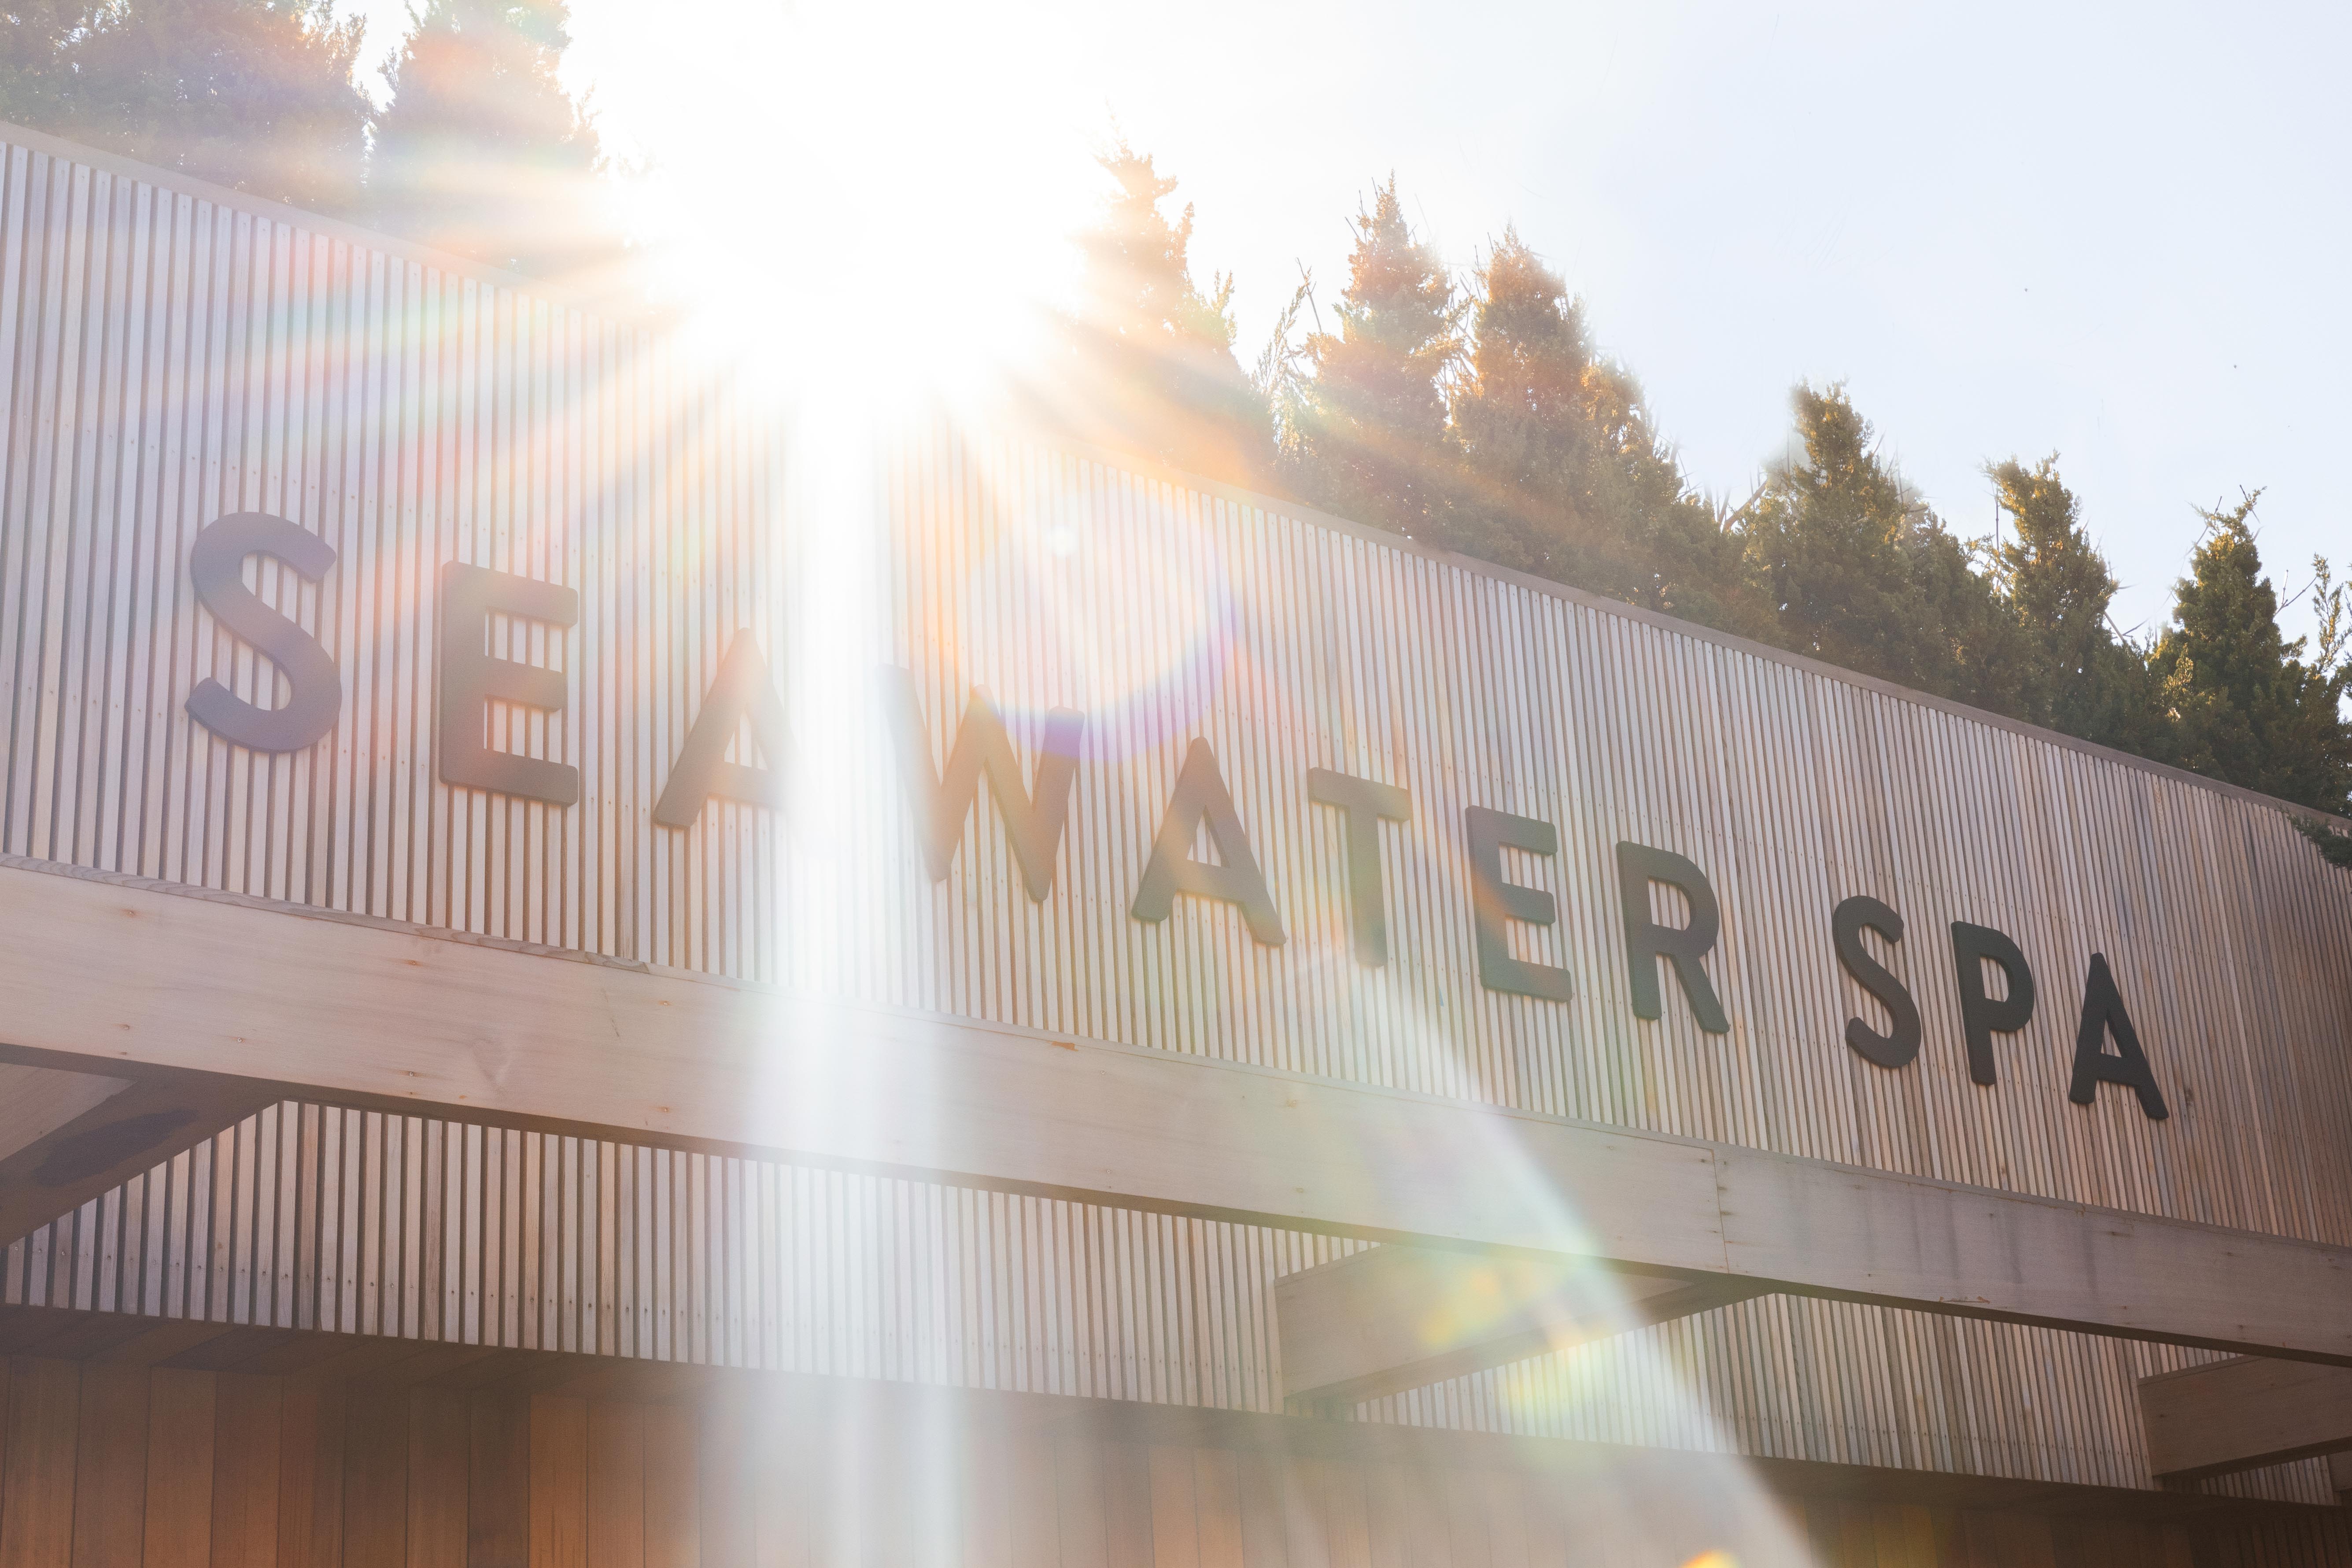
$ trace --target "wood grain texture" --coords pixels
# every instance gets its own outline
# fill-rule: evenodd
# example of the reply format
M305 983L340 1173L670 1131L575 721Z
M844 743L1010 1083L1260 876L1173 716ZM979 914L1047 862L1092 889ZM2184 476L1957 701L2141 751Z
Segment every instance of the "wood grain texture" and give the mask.
M589 1568L644 1568L646 1553L646 1432L643 1408L633 1405L599 1402L589 1405L586 1419L586 1562Z
M215 1386L212 1524L212 1561L216 1563L249 1563L257 1568L275 1568L280 1542L279 1519L283 1423L283 1382L278 1377L226 1373L218 1375Z
M343 1477L343 1551L346 1568L406 1568L408 1553L410 1427L408 1390L401 1386L362 1383L353 1384L346 1402Z
M290 1379L282 1391L278 1555L280 1568L339 1568L341 1563L342 1469L346 1384Z
M472 1423L467 1399L462 1389L422 1388L410 1394L407 1413L407 1568L471 1568L469 1542Z
M678 973L593 965L395 930L0 866L0 886L39 884L39 919L10 919L0 898L0 934L24 947L41 983L0 977L16 1044L60 1053L96 1037L165 1066L260 1076L299 1072L347 1092L594 1123L635 1124L825 1159L1277 1224L1548 1252L1735 1277L1761 1287L2352 1365L2352 1248L2282 1238L1429 1098L1159 1052L887 1012L845 1010ZM840 1070L813 1059L845 1032L860 1038L856 1080L822 1096L761 1097L758 1083ZM341 1048L321 1059L304 1043L331 1028ZM842 1095L860 1096L872 1114L842 1115ZM95 964L90 984L54 984Z
M50 1068L7 1064L0 1066L0 1164L64 1127L129 1086L129 1080L100 1074L69 1072Z
M73 1544L76 1453L79 1412L79 1365L69 1362L19 1356L9 1360L5 1466L0 1466L0 1564L7 1568L61 1568L69 1562Z
M93 1362L81 1369L74 1488L73 1568L139 1568L146 1496L151 1373L144 1366Z
M2274 1464L2296 1458L2352 1450L2352 1370L2255 1358L2235 1358L2141 1380L2139 1393L2152 1473L2188 1480Z
M930 884L886 778L842 793L890 806L844 836L874 876L814 896L808 860L761 809L717 802L683 835L646 826L666 768L731 636L756 626L799 717L845 653L795 641L794 574L779 442L698 389L658 339L402 242L16 132L0 132L0 498L12 526L0 538L0 852L683 968L827 986L856 1001L1259 1065L1917 1176L2338 1244L2352 1243L2347 895L2272 803L1230 489L1021 439L920 427L874 468L883 598L850 659L911 670L938 753L975 682L999 694L1025 757L1044 706L1084 707L1092 727L1053 899L1032 907L983 801L942 884ZM1729 1310L1641 1342L1704 1367L1712 1398L1758 1451L2137 1479L2131 1379L2181 1357L2114 1358L2060 1338L1776 1301ZM568 674L572 702L555 719L499 711L497 744L582 766L583 803L570 814L438 784L430 760L432 567L458 558L577 588L583 623L572 638L500 626L503 652ZM186 720L186 683L207 674L265 701L271 672L194 604L181 566L195 530L242 507L280 510L332 543L341 564L316 586L257 561L255 591L321 639L347 682L336 740L303 756L239 753ZM1027 1377L1243 1405L1265 1398L1267 1359L1251 1350L1257 1281L1319 1245L1290 1232L1187 1227L1163 1274L1099 1275L1081 1247L1042 1297L1179 1301L1185 1270L1244 1280L1198 1356L1109 1336L1074 1353L963 1333ZM1607 852L1624 837L1689 852L1715 879L1727 921L1709 968L1736 1023L1728 1041L1629 1014ZM1196 733L1214 744L1291 937L1273 952L1198 900L1150 928L1124 915L1176 760ZM1578 999L1550 1005L1485 993L1469 952L1460 847L1442 831L1470 804L1528 812L1560 827L1562 854L1530 870L1564 912L1528 950L1576 973ZM177 1237L174 1310L231 1310L208 1268L213 1214L175 1207L217 1181L204 1155L105 1195L13 1254L7 1299L107 1302L106 1238ZM1893 964L1920 999L1929 1039L1916 1068L1882 1074L1839 1045L1844 1016L1870 1006L1835 968L1822 911L1854 890L1889 898L1912 924ZM1407 788L1415 826L1391 845L1391 966L1350 968L1335 826L1299 785L1320 764ZM2043 980L2044 1005L1984 1092L1961 1069L1942 929L1962 918L2015 933ZM2113 1089L2087 1110L2063 1101L2076 983L2090 951L2109 954L2177 1111L2152 1125ZM1581 1417L1542 1390L1600 1375L1631 1433L1645 1350L1601 1373L1586 1362L1475 1375L1411 1405L1411 1419L1555 1430ZM430 1325L469 1298L430 1254L364 1253L356 1237L309 1306ZM526 1279L520 1247L480 1259L509 1339L621 1325ZM857 1351L987 1378L876 1318L859 1324ZM353 1173L432 1169L424 1125L415 1149L356 1151ZM1149 1216L1078 1215L1123 1245L1165 1244ZM627 1326L667 1356L669 1317L651 1302ZM1010 1250L986 1255L989 1290L1026 1289ZM1121 605L1074 637L1054 604Z
M54 1121L35 1137L26 1138L0 1157L0 1241L13 1241L247 1117L275 1098L268 1090L219 1079L167 1076L130 1080L93 1073L49 1076L80 1080L47 1092L41 1121ZM45 1070L10 1067L12 1073Z
M206 1568L211 1557L213 1501L215 1497L216 1373L158 1367L151 1373L148 1461L142 1535L142 1561L146 1568Z
M698 1479L703 1460L700 1449L701 1428L695 1410L688 1405L650 1405L644 1409L645 1568L700 1568L702 1558Z
M1354 1404L1721 1306L1757 1292L1746 1283L1626 1274L1584 1265L1388 1245L1283 1277L1276 1285L1275 1303L1286 1397Z
M588 1405L584 1400L534 1394L530 1405L530 1562L532 1568L587 1568L589 1521L588 1476L589 1455Z

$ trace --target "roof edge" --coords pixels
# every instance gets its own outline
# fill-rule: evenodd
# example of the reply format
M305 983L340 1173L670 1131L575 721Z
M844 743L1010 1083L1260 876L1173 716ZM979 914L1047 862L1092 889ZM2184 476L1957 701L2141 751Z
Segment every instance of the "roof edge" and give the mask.
M1098 446L1015 417L994 422L1010 433L1017 433L1079 459L1207 493L1241 505L1273 512L1543 595L2019 735L2154 775L2347 830L2352 830L2351 819L1927 692L1537 575L1432 546L1376 525L1361 523L1286 499L1184 470L1148 455Z
M291 226L296 226L518 293L526 294L624 326L639 327L625 315L587 299L582 291L559 280L526 277L350 220L255 195L1 119L0 141Z

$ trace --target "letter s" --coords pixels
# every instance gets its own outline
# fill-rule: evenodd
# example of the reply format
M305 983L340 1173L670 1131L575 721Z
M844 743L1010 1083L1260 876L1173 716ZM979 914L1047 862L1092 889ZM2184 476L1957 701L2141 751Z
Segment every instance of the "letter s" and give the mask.
M287 752L309 747L332 729L342 698L338 672L328 652L296 623L279 614L244 584L241 567L247 555L269 555L314 584L337 563L336 552L320 537L282 518L257 511L222 516L197 534L191 552L190 571L197 597L221 625L268 658L286 679L291 695L284 708L260 708L237 698L216 679L207 677L191 691L184 708L196 721L223 738L260 752Z

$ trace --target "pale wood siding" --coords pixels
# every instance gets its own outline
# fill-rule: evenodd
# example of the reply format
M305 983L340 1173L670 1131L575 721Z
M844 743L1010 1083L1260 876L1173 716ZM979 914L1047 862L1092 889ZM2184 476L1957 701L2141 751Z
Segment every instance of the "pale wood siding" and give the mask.
M1272 1280L1360 1246L1325 1237L738 1159L287 1102L257 1115L0 1253L0 1304L68 1308L167 1321L357 1333L434 1344L588 1352L648 1361L1272 1413L1282 1409L1271 1316ZM2138 1377L2212 1359L2207 1352L1774 1296L1357 1407L1358 1420L2048 1482L2152 1488L2136 1394ZM2319 1504L2335 1499L2324 1459L2197 1483L2207 1493Z
M0 852L1710 1139L2336 1243L2352 1242L2352 879L2324 866L2273 805L1264 501L1051 448L924 425L869 450L803 450L694 374L673 345L386 240L71 156L0 133ZM11 1250L8 1300L1267 1409L1266 1280L1329 1254L1307 1237L631 1148L283 1106ZM2021 1477L2145 1484L2131 1386L2181 1352L1846 1306L1771 1300L1382 1404L1365 1416ZM940 753L972 684L989 687L1026 749L1051 704L1084 709L1088 736L1053 897L1033 904L985 804L942 884L926 877L881 746L847 745L819 759L863 810L799 843L764 810L717 801L683 834L653 826L652 806L730 637L751 627L776 665L796 722L853 706L876 665L911 669ZM566 584L582 595L575 632L498 624L500 650L569 676L562 716L494 712L499 742L582 768L582 803L562 809L439 784L432 752L436 572L453 559ZM194 604L184 564L196 529L245 508L279 511L332 543L340 563L316 586L262 562L253 585L330 648L345 691L333 736L306 753L266 757L215 741L182 707L205 675L264 702L274 674ZM1127 912L1185 745L1211 740L1290 937L1279 950L1252 942L1236 912L1186 899L1159 925ZM1709 966L1733 1031L1700 1033L1671 983L1663 1021L1632 1016L1611 851L1621 837L1687 853L1713 879L1725 925ZM1513 874L1558 894L1562 920L1524 950L1576 975L1570 1004L1490 993L1476 981L1460 823L1474 804L1555 824L1561 853ZM1844 1048L1843 1020L1867 1005L1832 956L1829 910L1861 891L1892 902L1910 924L1895 961L1927 1020L1920 1061L1885 1073ZM1315 765L1406 786L1415 819L1386 833L1391 960L1375 973L1350 959L1337 820L1304 787ZM1998 1041L1999 1088L1967 1079L1946 926L1958 919L2011 931L2041 979L2032 1027ZM2111 961L2174 1112L2158 1124L2112 1087L2086 1110L2064 1098L2078 1004L2092 952ZM827 606L803 566L828 549L874 568L871 598ZM2308 1466L2230 1484L2320 1501L2326 1482Z
M919 1427L886 1405L858 1421L819 1400L675 1396L656 1403L567 1381L550 1392L490 1363L425 1369L390 1363L345 1378L16 1354L1 1368L0 1557L26 1568L753 1568L845 1564L881 1568L1359 1568L1404 1561L1436 1568L1577 1568L1729 1560L1769 1568L2030 1568L2099 1562L2157 1568L2324 1568L2352 1548L2341 1510L2281 1510L2137 1519L2111 1495L2049 1512L2030 1499L1974 1500L1864 1490L1769 1491L1596 1452L1480 1454L1453 1464L1343 1443L1297 1445L1293 1433L1099 1433L1026 1420L932 1415Z

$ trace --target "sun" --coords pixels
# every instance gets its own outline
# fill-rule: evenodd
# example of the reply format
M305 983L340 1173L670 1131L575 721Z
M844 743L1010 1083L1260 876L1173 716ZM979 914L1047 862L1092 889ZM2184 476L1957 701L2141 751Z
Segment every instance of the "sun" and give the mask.
M642 167L622 182L630 228L643 250L646 287L682 325L681 340L725 361L750 382L793 399L886 405L913 396L969 395L1035 361L1044 313L1067 289L1076 260L1068 240L1100 199L1090 153L1109 123L1033 38L985 7L950 5L786 7L733 0L680 11L591 1L575 10L573 59L612 145Z

